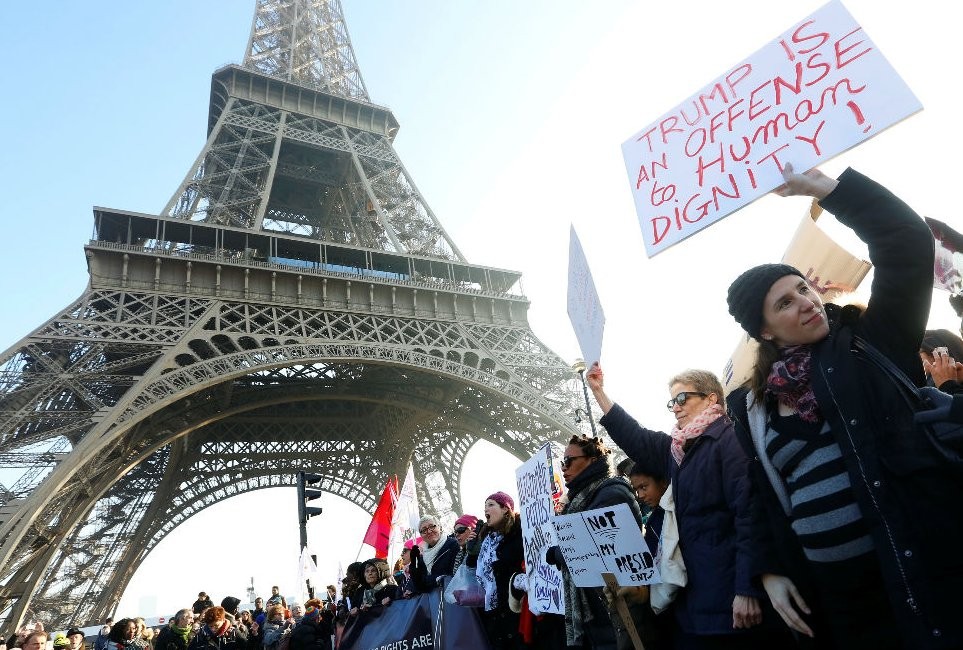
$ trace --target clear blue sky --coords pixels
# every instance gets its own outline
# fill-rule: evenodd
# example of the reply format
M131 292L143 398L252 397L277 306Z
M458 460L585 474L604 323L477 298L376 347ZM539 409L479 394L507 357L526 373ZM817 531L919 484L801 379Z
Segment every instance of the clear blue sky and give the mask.
M567 360L579 355L564 312L569 223L576 224L608 318L603 360L612 394L651 427L666 427L664 381L685 366L721 370L739 334L725 313L724 293L729 281L747 265L779 258L806 203L766 197L719 225L650 261L645 258L619 149L622 141L822 4L814 0L779 4L754 0L657 5L627 0L496 2L343 0L348 26L372 101L392 107L402 126L395 146L428 202L471 262L523 270L535 333ZM173 0L162 3L112 2L19 3L6 8L8 64L2 67L4 146L0 161L5 200L0 211L0 292L6 306L0 328L0 347L7 348L80 295L87 282L82 246L92 233L92 205L147 212L159 212L204 144L211 71L243 57L254 3L235 0ZM962 227L954 201L958 172L950 157L959 143L956 92L941 71L956 62L954 23L936 0L920 0L909 13L903 4L853 0L846 4L924 103L924 112L824 166L832 174L851 164L893 186L920 211ZM144 612L141 597L154 593L160 613L190 602L198 590L241 596L251 574L262 594L274 582L293 590L296 538L293 491L279 490L220 503L179 528L149 558L131 586L120 613ZM480 513L483 496L514 481L512 463L480 450L470 457L464 499ZM331 506L332 515L312 523L312 540L359 539L366 517L352 508ZM222 567L197 568L191 578L183 577L198 548L230 546ZM355 559L356 541L326 549L328 567ZM933 324L956 328L938 293ZM274 520L293 524L276 535ZM177 566L177 585L165 578Z

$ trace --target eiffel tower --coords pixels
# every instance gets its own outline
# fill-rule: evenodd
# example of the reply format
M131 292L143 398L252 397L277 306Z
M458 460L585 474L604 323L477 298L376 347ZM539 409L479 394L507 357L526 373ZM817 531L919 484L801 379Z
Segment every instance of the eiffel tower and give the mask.
M444 514L460 510L460 470L473 443L484 439L523 459L545 442L576 432L570 415L580 399L573 370L531 333L518 272L469 264L426 203L392 146L399 125L390 110L371 103L354 55L338 0L258 0L244 63L221 67L212 76L207 140L193 165L160 215L94 208L94 236L85 247L90 284L79 298L0 356L0 464L24 470L12 486L0 485L0 626L9 632L28 616L55 626L97 620L112 613L139 563L179 524L216 502L255 489L293 485L299 468L325 476L320 487L372 512L386 476L403 473L411 461L426 507Z

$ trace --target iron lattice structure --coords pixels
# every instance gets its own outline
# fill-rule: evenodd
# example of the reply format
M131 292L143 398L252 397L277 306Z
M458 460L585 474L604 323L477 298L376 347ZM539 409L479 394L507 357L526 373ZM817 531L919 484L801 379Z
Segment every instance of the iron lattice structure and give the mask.
M369 102L337 0L258 0L244 65L229 65L213 73L208 141L164 210L158 216L95 208L95 235L86 247L90 283L80 298L0 356L0 457L5 468L21 467L20 479L0 489L0 614L8 631L29 615L55 626L99 620L112 612L142 559L179 523L229 496L265 487L293 485L299 468L325 476L322 487L372 512L386 476L403 473L412 460L425 506L440 512L459 511L460 471L467 452L477 440L488 440L523 459L546 441L574 432L571 415L580 398L573 371L534 336L525 320L529 303L518 289L519 273L469 264L424 201L391 145L398 125L390 111Z

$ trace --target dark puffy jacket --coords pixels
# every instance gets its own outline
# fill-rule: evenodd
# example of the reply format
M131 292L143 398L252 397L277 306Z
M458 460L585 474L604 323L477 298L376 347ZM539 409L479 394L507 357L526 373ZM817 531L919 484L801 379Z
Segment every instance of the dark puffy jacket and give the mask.
M509 582L514 574L521 572L524 560L523 543L521 531L521 522L516 516L516 521L509 532L503 538L496 549L496 559L493 563L492 567L497 589L497 599L498 607L508 609ZM477 567L478 554L468 554L465 564L470 567ZM479 539L487 535L483 532Z
M187 650L188 644L186 640L182 636L171 629L172 623L162 628L154 642L154 650Z
M318 621L312 621L305 617L292 629L289 650L330 650L333 631L330 617L322 614Z
M207 625L202 625L199 631L189 646L190 650L247 650L249 645L249 640L246 630L241 626L232 624L229 630L224 634L219 636L212 633Z
M959 500L963 499L963 471L942 461L930 443L912 426L912 415L887 377L852 349L855 336L865 340L881 351L921 386L924 379L918 352L928 316L933 282L933 241L928 227L912 210L883 187L852 170L845 171L836 190L820 203L866 242L875 271L868 308L826 306L830 322L830 336L814 345L811 375L816 399L841 449L857 502L873 537L889 599L906 648L954 648L963 646L963 617L959 617L960 585L963 581L963 519ZM752 476L761 496L760 536L766 536L765 571L787 575L806 590L808 573L805 560L767 466L768 460L757 441L764 433L768 416L744 389L731 394L728 403L744 447L753 451Z
M754 581L759 568L758 550L753 543L750 498L749 459L736 437L731 422L725 417L720 417L692 442L680 467L670 453L671 437L664 433L644 429L616 403L600 421L612 438L631 459L655 475L670 476L675 503L681 550L688 574L688 585L680 593L675 602L676 617L685 632L701 635L734 633L732 625L732 604L736 594L760 598L765 595Z

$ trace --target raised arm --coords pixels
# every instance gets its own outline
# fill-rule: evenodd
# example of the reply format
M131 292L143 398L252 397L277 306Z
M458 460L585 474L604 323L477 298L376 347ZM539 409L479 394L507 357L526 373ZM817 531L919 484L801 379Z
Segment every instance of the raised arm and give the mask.
M604 373L597 362L586 375L587 382L604 414L599 423L606 429L612 439L633 461L649 469L649 473L665 476L669 475L668 461L671 438L665 433L646 429L607 396L604 390Z

